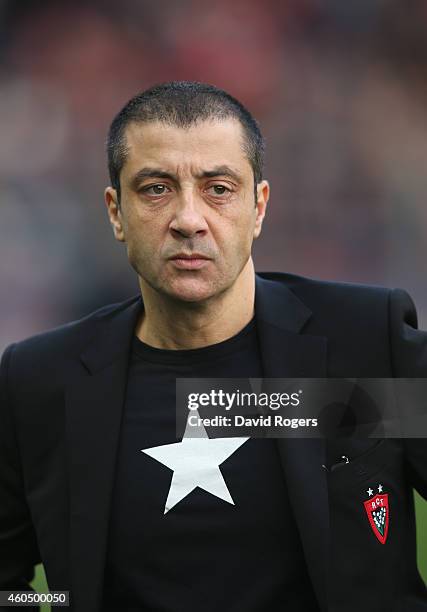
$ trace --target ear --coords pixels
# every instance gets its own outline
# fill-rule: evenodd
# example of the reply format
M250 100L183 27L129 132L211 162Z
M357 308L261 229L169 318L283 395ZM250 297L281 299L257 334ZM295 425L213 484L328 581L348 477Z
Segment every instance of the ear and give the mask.
M106 205L111 226L112 226L115 238L121 242L125 242L125 237L123 229L122 215L117 195L117 191L111 187L107 187L104 193L104 197Z
M260 235L263 221L265 216L267 204L269 199L270 189L268 181L264 180L257 184L257 193L256 212L256 216L254 230L253 235L255 240Z

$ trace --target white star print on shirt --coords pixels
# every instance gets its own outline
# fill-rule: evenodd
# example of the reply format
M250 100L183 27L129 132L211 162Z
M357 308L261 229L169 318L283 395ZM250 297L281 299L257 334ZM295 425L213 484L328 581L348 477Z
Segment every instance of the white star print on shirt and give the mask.
M218 438L210 439L203 425L199 427L190 426L187 420L186 429L182 441L141 450L141 451L173 470L172 480L165 505L164 515L180 501L198 487L231 504L234 502L222 475L219 466L250 438L246 437L230 438ZM193 411L193 415L199 416L197 411Z

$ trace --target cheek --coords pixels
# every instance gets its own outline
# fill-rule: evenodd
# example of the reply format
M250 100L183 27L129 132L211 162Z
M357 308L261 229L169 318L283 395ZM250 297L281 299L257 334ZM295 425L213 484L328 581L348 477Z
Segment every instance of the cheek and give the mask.
M240 249L244 248L248 248L252 244L254 227L255 222L253 217L248 214L243 217L241 217L235 221L231 231L230 236L231 242L234 242Z
M126 229L127 239L128 243L132 246L132 250L143 251L152 250L157 248L162 239L163 234L164 236L163 225L160 219L137 217L134 218L130 219Z
M253 231L255 223L255 215L250 211L239 206L239 210L228 211L219 219L213 219L211 226L212 233L221 236L222 242L232 248L236 242L242 244L252 239Z
M253 243L252 226L248 221L243 224L235 225L230 227L230 231L223 233L220 248L222 255L223 262L231 273L235 268L241 268L242 263L246 262L251 253L252 241Z
M132 225L127 228L126 240L128 259L133 266L137 265L152 266L155 260L154 254L159 251L158 243L156 240L156 232L149 228L144 223L138 223L138 225Z

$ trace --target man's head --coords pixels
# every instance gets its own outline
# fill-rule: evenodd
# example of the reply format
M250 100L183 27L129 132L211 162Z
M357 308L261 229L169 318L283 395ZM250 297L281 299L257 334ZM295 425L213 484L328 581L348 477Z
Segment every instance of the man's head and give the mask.
M130 262L138 274L142 291L146 287L180 301L197 302L209 300L233 286L250 260L252 242L260 233L269 193L268 183L262 179L263 140L256 122L242 105L228 94L209 85L187 82L178 82L155 87L133 98L115 118L110 129L108 144L109 166L112 186L106 189L105 198L116 239L126 243Z

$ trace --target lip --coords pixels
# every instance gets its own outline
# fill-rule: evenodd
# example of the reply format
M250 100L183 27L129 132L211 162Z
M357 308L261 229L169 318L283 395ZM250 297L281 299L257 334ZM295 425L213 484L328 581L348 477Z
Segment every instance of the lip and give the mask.
M196 253L190 255L182 254L178 254L169 259L177 268L185 270L196 270L201 268L205 266L211 260L203 255Z

